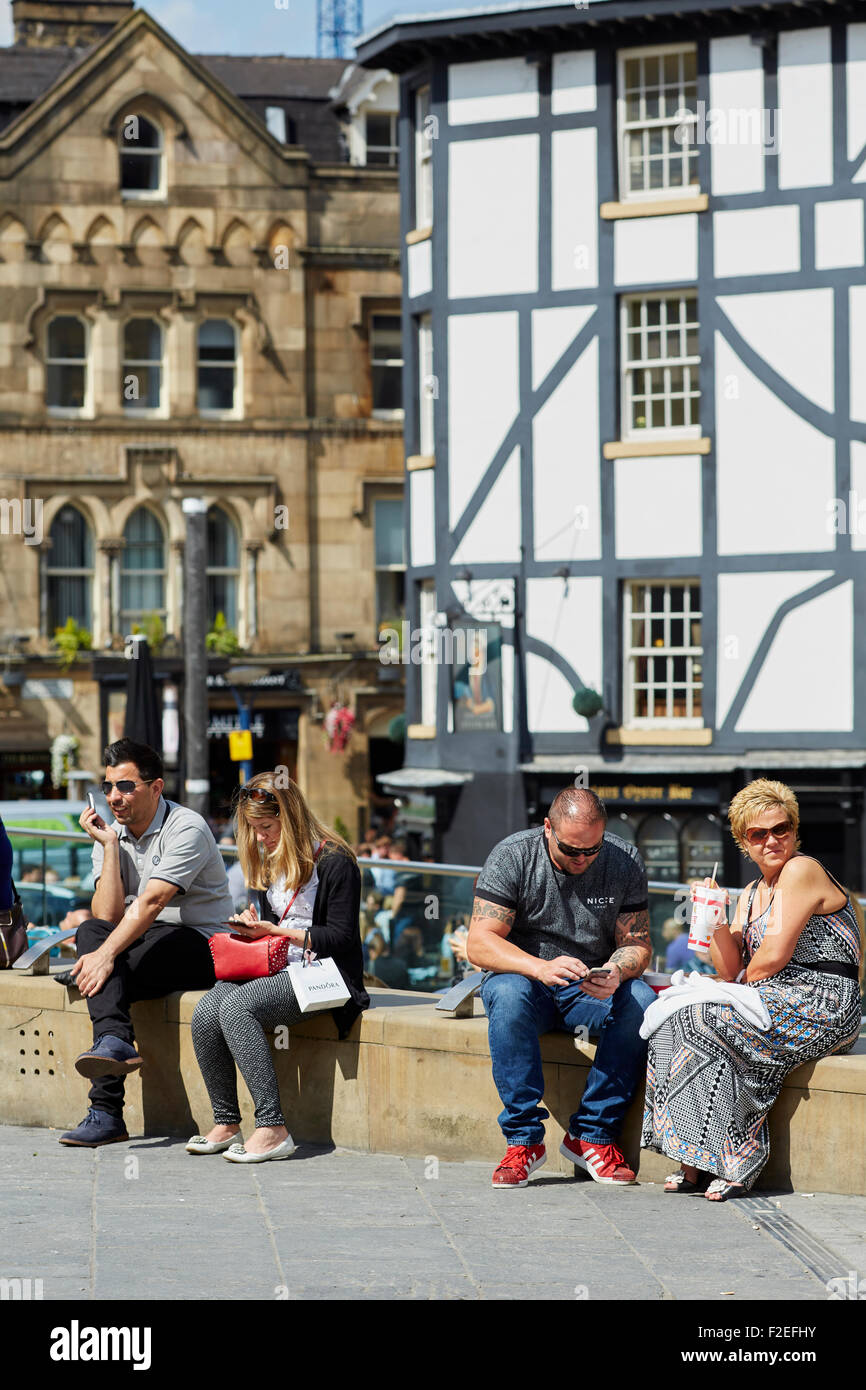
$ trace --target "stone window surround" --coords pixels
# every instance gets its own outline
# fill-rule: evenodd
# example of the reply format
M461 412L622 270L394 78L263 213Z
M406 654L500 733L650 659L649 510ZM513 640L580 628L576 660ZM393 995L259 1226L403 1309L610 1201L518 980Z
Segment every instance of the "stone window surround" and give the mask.
M155 317L163 329L163 362L162 403L160 411L134 411L137 420L145 426L150 418L159 423L173 414L209 420L244 420L249 412L245 394L246 369L253 351L268 349L269 337L253 294L214 291L190 292L132 289L110 296L101 290L70 290L40 287L36 301L28 316L24 345L45 368L47 364L47 324L57 316L81 317L86 327L87 398L83 408L45 407L46 416L87 422L128 416L118 387L123 365L123 328L128 319L145 316ZM233 324L237 340L235 407L230 411L198 411L198 326L208 318L221 318ZM107 356L117 369L114 373L100 370ZM181 395L184 376L193 384ZM185 349L180 340L186 336Z

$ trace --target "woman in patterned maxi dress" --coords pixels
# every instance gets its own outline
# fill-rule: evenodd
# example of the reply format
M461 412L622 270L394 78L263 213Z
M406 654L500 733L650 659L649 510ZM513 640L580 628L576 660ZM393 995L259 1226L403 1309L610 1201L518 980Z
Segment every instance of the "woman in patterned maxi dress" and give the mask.
M706 1196L718 1201L750 1190L770 1155L767 1116L789 1071L807 1061L850 1049L859 1034L861 1009L858 973L861 951L858 921L846 890L814 860L797 852L798 805L793 793L784 784L758 779L733 798L729 812L732 831L741 849L763 872L741 895L733 925L717 927L712 946L713 962L722 980L741 979L758 990L771 1018L767 1032L757 1031L729 1005L704 1003L677 1010L650 1038L642 1145L679 1160L683 1168L667 1180L665 1192L700 1191L713 1174Z

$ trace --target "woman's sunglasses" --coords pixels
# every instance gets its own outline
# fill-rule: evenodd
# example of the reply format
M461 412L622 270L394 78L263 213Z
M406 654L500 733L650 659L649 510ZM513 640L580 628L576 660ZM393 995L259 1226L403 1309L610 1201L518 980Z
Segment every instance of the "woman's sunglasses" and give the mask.
M238 798L239 802L249 801L271 805L275 808L275 813L279 814L279 801L274 793L264 788L244 785L240 788Z
M777 824L769 828L752 827L745 831L745 837L749 844L756 846L763 844L770 835L779 840L791 831L790 824L786 821Z

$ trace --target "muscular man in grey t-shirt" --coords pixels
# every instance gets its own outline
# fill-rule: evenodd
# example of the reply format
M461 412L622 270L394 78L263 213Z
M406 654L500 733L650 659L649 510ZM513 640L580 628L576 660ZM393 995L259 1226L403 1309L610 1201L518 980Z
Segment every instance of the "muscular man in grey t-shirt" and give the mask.
M498 1119L509 1148L493 1176L494 1188L524 1187L531 1172L545 1161L543 1079L539 1035L552 1029L601 1034L594 1064L560 1152L600 1183L630 1184L636 1179L616 1143L628 1106L643 1075L647 1047L638 1034L644 1011L655 995L639 977L650 962L650 942L646 871L636 848L606 831L606 812L600 799L587 789L567 788L556 797L542 827L509 836L492 850L478 879L467 947L470 961L488 972L480 990L489 1020L489 1040L494 1077L504 1108Z

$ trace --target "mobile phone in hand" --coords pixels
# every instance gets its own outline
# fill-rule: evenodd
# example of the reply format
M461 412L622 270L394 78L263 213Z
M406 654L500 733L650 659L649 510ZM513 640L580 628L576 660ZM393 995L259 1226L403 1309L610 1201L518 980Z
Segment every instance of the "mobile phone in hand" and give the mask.
M225 925L236 927L246 928L252 924L250 924L237 917L231 917L225 923Z
M609 976L612 972L609 967L596 967L589 969L589 978L597 977L596 978Z
M87 798L89 805L91 811L96 812L96 809L94 795L90 792L87 793Z

